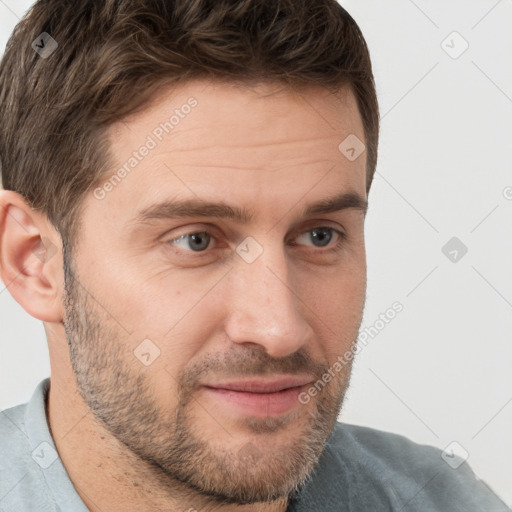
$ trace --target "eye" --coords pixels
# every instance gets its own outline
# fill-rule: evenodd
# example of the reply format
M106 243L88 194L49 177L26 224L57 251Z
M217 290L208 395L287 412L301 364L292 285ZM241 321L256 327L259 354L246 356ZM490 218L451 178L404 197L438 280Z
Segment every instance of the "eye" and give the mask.
M339 246L344 239L345 238L345 234L339 230L331 227L326 226L322 226L307 231L303 233L296 238L297 241L301 240L307 242L311 242L314 247L323 247L328 246L333 238L333 233L335 233L338 239L336 246ZM295 243L292 245L296 245Z
M311 244L314 247L320 248L328 246L333 239L333 233L338 238L337 243L333 249L338 248L345 239L345 234L339 230L328 226L323 226L308 230L299 235L290 245L296 246L298 240L302 246ZM189 252L204 253L211 247L211 242L216 239L212 234L207 231L197 231L183 234L171 240L167 243Z
M178 237L169 241L169 243L177 246L182 249L192 250L194 252L202 252L209 247L212 237L209 233L205 231L195 232L185 234Z

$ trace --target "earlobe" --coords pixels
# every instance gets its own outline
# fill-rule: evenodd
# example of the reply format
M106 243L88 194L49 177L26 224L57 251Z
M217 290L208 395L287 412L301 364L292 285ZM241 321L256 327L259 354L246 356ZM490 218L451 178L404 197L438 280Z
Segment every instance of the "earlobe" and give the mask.
M44 215L32 208L20 194L12 191L0 190L0 276L5 286L17 302L32 316L45 322L62 322L62 303L61 299L63 284L60 237Z

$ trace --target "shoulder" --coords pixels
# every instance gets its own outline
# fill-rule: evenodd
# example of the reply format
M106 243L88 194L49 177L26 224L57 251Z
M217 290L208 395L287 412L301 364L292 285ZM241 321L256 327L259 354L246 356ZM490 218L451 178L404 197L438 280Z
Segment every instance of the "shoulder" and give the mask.
M401 469L414 467L419 470L423 470L433 467L437 467L439 462L446 464L441 457L442 451L435 447L416 443L405 436L368 427L337 422L329 439L329 447L336 453L342 453L355 462L362 464L370 461L374 464L379 462L390 468Z
M354 475L356 486L361 488L368 487L369 483L389 501L391 510L403 508L407 510L446 510L467 512L481 510L496 512L510 510L491 490L488 486L476 476L466 461L450 453L448 457L438 448L432 446L419 444L401 435L366 427L337 422L329 439L327 450L331 456L331 460Z
M43 472L43 466L37 461L37 455L41 453L41 446L38 453L30 434L30 424L31 419L27 414L29 403L6 409L0 412L0 510L7 512L21 512L37 510L41 512L52 512L56 510L53 501L50 496ZM44 383L41 383L38 389L39 391Z
M26 468L26 455L30 453L30 447L25 425L25 415L27 404L20 405L0 411L0 470L2 477L0 484L0 496L4 495L5 487L11 485L18 475L18 468L22 471Z

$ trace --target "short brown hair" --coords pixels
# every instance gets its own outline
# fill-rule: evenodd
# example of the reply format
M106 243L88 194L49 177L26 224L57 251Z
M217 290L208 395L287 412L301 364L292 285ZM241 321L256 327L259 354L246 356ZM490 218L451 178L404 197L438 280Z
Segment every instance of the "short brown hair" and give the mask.
M364 126L367 164L367 193L376 168L379 127L378 105L369 52L362 33L353 18L334 0L38 0L16 28L8 42L0 67L0 167L4 189L19 192L32 207L43 211L64 240L72 245L79 222L80 208L85 195L109 169L106 130L111 123L141 108L159 86L200 78L220 79L237 82L278 81L290 86L313 85L323 86L335 92L348 83L355 95ZM45 59L36 52L34 45L46 31L58 43L57 49Z

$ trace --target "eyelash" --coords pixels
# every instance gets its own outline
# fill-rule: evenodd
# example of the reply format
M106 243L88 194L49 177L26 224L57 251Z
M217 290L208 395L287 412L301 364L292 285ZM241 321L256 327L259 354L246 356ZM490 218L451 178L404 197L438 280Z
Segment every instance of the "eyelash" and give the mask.
M325 229L335 232L338 236L338 240L331 249L321 251L322 247L318 247L318 252L323 253L339 252L347 238L345 233L337 229L330 226L318 226L300 233L298 236L318 230ZM198 234L208 234L212 239L216 240L216 238L209 230L198 230L185 233L166 242L168 244L172 246L176 242L191 235ZM202 251L184 250L178 249L178 252L191 253L199 257L208 253L208 248ZM295 246L298 244L294 243L291 245ZM314 249L314 246L309 246Z

